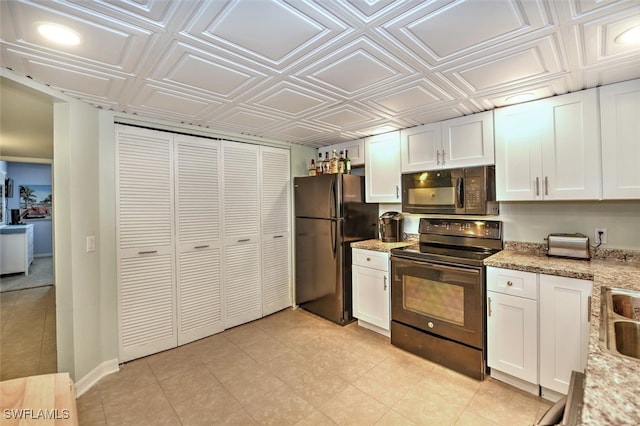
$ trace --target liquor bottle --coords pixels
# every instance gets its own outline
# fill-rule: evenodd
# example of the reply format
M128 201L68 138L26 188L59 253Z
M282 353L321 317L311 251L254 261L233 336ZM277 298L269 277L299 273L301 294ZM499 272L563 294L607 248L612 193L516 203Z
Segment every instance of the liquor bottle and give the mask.
M334 148L332 157L330 161L329 168L329 173L334 174L338 173L338 161L337 152Z
M308 170L308 175L311 176L316 176L316 169L315 160L312 158L311 160L310 167Z
M319 153L318 156L318 160L316 164L316 175L321 175L323 174L322 159L322 153Z
M351 161L348 156L348 150L345 150L344 167L344 173L347 174L351 174Z
M325 152L325 157L322 163L323 173L324 174L329 174L329 163L330 165L329 157L329 153L327 152Z
M345 173L345 162L344 155L343 151L340 151L340 157L338 161L338 173L342 173L341 174Z

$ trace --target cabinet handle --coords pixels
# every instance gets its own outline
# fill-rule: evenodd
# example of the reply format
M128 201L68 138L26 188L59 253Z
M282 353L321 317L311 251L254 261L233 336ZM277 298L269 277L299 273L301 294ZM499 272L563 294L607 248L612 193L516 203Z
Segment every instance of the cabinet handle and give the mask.
M592 296L588 296L588 313L587 322L590 322L592 310L591 306L592 304Z
M442 165L444 166L446 162L445 157L445 152L446 151L442 150Z
M440 165L440 152L438 149L436 152L437 161L437 165Z
M277 238L283 238L283 235L277 235L273 237L274 239Z
M399 187L400 186L396 185L396 199L399 199L400 197L399 191Z
M511 281L507 281L507 285L510 287L513 286L513 282Z
M194 249L201 249L208 248L211 246L207 245L201 245L199 246L195 246Z
M387 289L387 276L384 276L384 280L383 289L385 292Z
M367 262L371 260L368 256L366 259Z
M236 242L247 242L251 240L248 238L244 239L240 239Z
M139 251L138 254L140 255L155 254L159 252L156 250L153 250L149 251Z
M488 297L488 316L490 317L492 313L491 304L491 297Z
M545 176L545 183L544 181L545 187L545 195L548 196L548 178L549 177Z
M539 193L539 179L537 176L536 179L535 183L536 189L536 196L537 196L541 195Z

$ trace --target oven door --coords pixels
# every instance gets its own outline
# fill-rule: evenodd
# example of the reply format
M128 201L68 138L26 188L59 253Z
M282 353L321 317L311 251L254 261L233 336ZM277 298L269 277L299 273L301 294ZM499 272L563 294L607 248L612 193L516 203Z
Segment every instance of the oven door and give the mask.
M393 320L424 331L480 349L484 348L484 337L483 333L485 320L484 309L484 269L480 267L449 265L404 259L392 255L392 282L391 295L392 303L391 312Z

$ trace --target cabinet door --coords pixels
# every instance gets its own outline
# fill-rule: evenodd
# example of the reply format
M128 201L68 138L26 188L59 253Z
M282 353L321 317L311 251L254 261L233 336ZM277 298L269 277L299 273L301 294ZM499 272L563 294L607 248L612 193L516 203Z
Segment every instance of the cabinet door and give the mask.
M400 131L383 134L371 137L365 139L365 147L366 165L365 172L366 194L366 202L382 202L397 203L401 201L400 187L401 183L400 158Z
M225 329L257 319L262 316L261 251L259 242L260 226L258 156L259 146L223 141L222 146L223 152L224 198L224 223L223 227L224 243L224 261Z
M116 164L117 170L116 189L117 197L116 202L118 297L118 306L120 337L119 342L119 359L123 362L177 346L176 317L176 290L174 268L174 233L173 212L174 190L172 135L167 133L118 125L116 129Z
M583 372L586 366L588 348L590 299L593 284L591 281L540 274L540 294L539 298L540 318L540 385L551 390L562 393L567 393L572 370Z
M291 207L290 198L290 162L288 150L276 148L260 147L260 174L261 220L263 268L262 277L263 302L262 315L267 315L292 306L292 297L290 225L291 221L290 216Z
M600 87L600 108L602 132L602 159L603 199L640 199L640 145L640 79Z
M494 151L494 126L493 111L485 112L457 118L442 122L442 148L441 152L443 167L448 168L487 165L495 164Z
M353 303L353 316L358 319L374 325L388 331L390 328L390 292L388 278L388 272L354 265L352 269Z
M544 126L545 134L542 138L542 160L541 191L545 200L576 200L597 199L601 198L601 181L600 134L597 97L597 89L591 89L551 98L542 102L549 115L545 122L551 120L549 125Z
M544 133L544 127L549 125L539 101L523 104L497 109L495 115L496 196L498 201L509 201L542 199L540 177L542 173L540 139Z
M177 263L177 310L178 344L181 345L223 331L222 310L222 298L221 255L222 242L220 224L220 189L219 172L220 142L206 139L177 135L174 144L176 164L176 196L175 211L178 246Z
M440 123L433 123L419 126L404 130L400 132L401 168L402 173L438 169L442 167L441 148L442 127Z
M489 367L493 368L533 384L537 384L538 378L538 329L537 306L536 300L507 295L489 291L487 295L487 357Z

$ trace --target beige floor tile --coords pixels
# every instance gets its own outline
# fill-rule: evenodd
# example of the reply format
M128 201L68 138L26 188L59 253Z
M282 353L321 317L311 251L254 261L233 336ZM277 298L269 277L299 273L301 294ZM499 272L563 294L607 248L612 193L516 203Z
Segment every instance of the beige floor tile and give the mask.
M122 388L118 394L106 401L103 398L103 406L107 424L120 425L179 425L181 424L174 410L158 384L156 383L145 387L136 386L127 390L127 388Z
M218 379L219 381L223 383L248 372L252 372L252 374L258 374L267 369L244 352L241 352L232 357L217 359L213 361L209 361L204 364Z
M389 410L379 421L374 424L377 426L408 426L415 425L415 423L393 410Z
M259 424L266 425L293 425L309 415L314 409L310 404L293 392L281 386L279 389L255 400L248 405L246 409L250 414Z
M247 371L224 382L223 386L242 404L246 405L259 398L280 388L284 383L269 371L265 369L263 370L253 370Z
M119 371L109 375L100 380L97 386L100 391L103 403L121 397L122 393L126 393L132 390L144 388L148 386L157 385L157 380L144 358L121 365Z
M264 364L273 359L291 350L283 343L272 337L267 337L269 338L257 342L243 348L244 352L245 352L260 364Z
M497 426L497 424L469 410L465 410L458 419L455 425L458 426ZM522 425L525 426L530 426L528 425ZM512 425L515 426L515 423Z
M352 383L354 386L386 405L391 406L401 399L407 391L420 382L422 376L407 374L401 371L395 371L384 368L380 366L375 366Z
M181 352L178 347L177 349L165 351L146 358L147 363L154 375L160 381L174 375L178 375L185 374L191 370L200 370L204 368L204 365L199 358L189 356L189 354L183 350Z
M224 388L213 374L204 368L189 370L181 374L172 375L158 382L163 390L165 395L171 403L184 401L189 399L196 395L207 392L215 391L223 392Z
M207 350L202 352L198 355L201 361L205 364L219 359L232 358L243 351L221 334L212 336L202 340L206 345Z
M315 409L310 414L294 425L299 426L332 426L337 424L327 416L320 411Z
M270 336L251 323L247 324L241 325L223 332L224 337L225 337L241 349L254 344L260 341L265 340L270 338Z
M326 415L339 425L371 425L380 420L389 408L353 386L348 386L318 408Z
M300 380L300 377L324 373L326 371L320 367L307 357L295 352L290 351L275 358L267 362L265 365L267 369L280 379L287 383L292 384Z
M348 383L339 377L329 372L323 371L315 371L300 376L290 384L290 389L303 398L315 407L319 407L348 386Z
M190 393L188 398L181 398L178 400L171 399L171 404L179 418L182 425L209 425L214 424L233 415L242 410L242 406L222 385L208 390L196 393Z
M497 424L506 426L515 425L525 425L534 424L540 405L540 398L530 395L494 380L490 378L483 382L481 388L470 402L468 408L469 412L476 414Z

